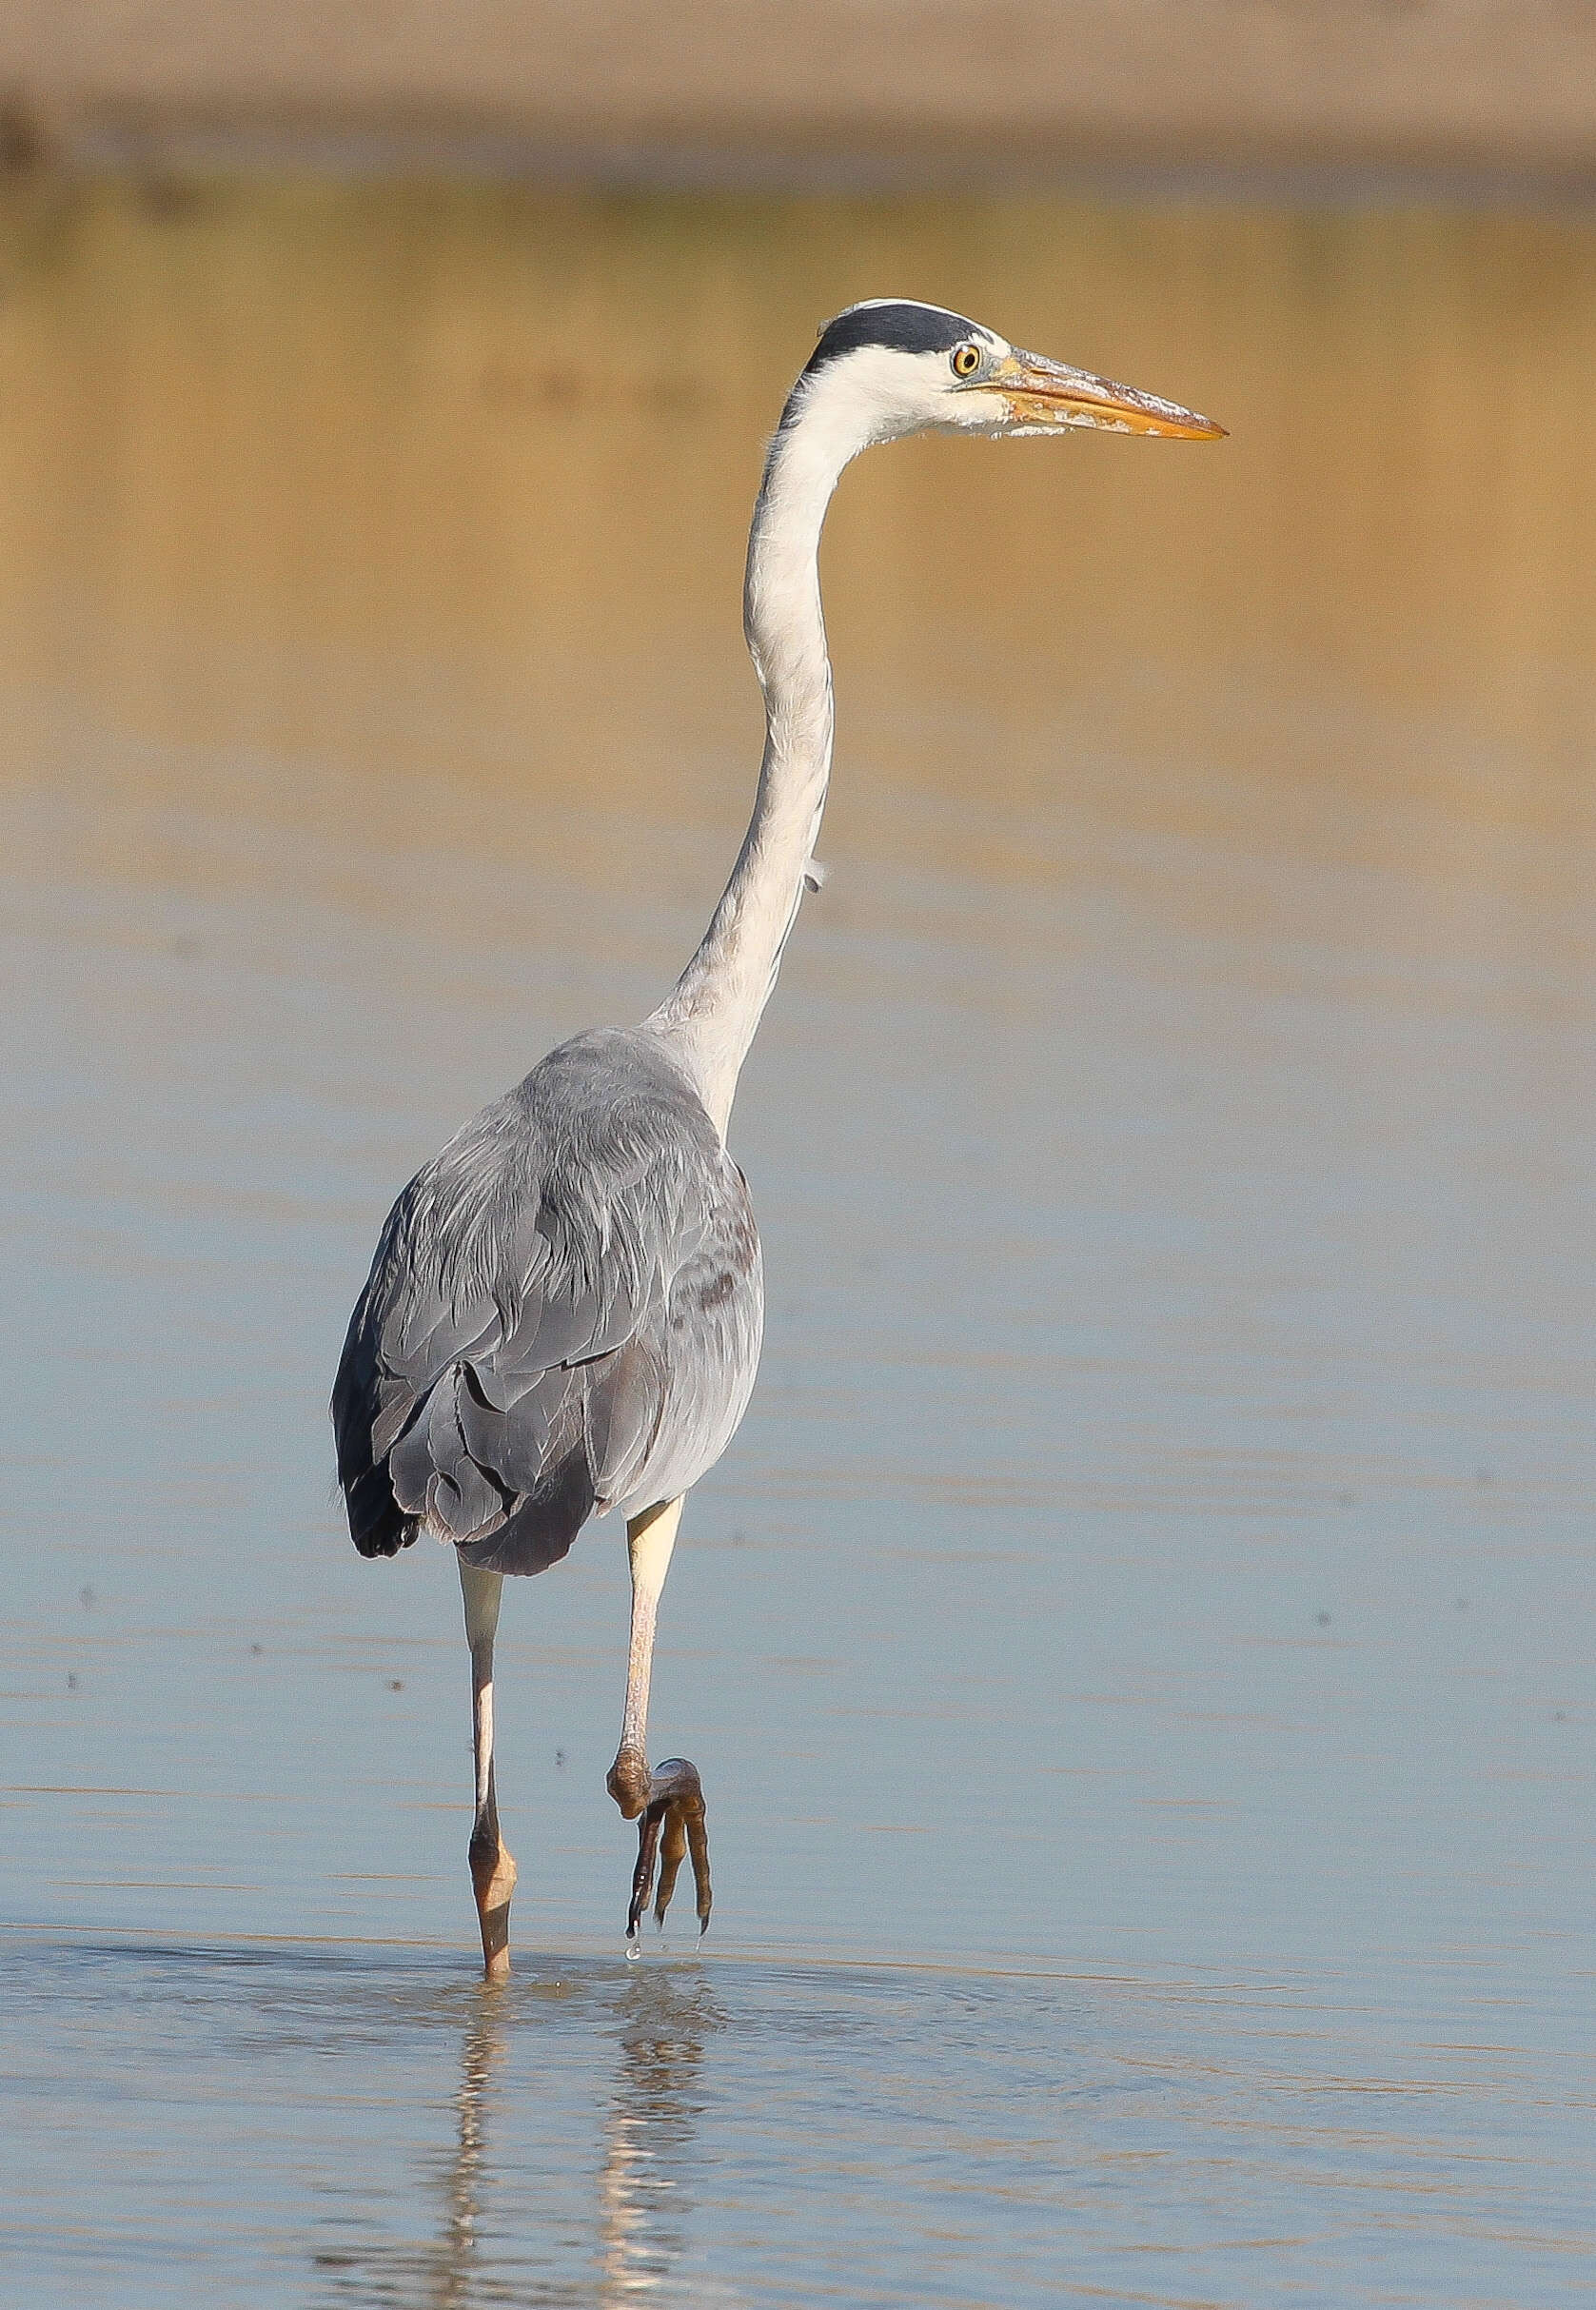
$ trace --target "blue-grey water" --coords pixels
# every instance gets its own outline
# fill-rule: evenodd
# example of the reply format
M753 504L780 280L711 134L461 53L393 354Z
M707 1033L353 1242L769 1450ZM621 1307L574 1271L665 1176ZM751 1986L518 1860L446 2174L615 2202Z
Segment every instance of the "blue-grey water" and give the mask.
M753 205L326 188L22 188L6 196L0 318L0 885L8 1052L0 1145L7 1326L0 1749L0 2296L31 2305L771 2304L1566 2305L1595 2285L1591 1333L1596 535L1596 226L1567 220L1033 202ZM603 1791L625 1669L625 1550L606 1525L506 1602L498 1680L502 1807L521 1869L510 1988L479 1988L468 1881L469 1704L453 1567L432 1548L365 1566L340 1534L324 1404L345 1317L391 1194L463 1116L576 1026L646 1010L697 936L741 831L759 731L737 622L741 535L764 431L824 312L882 287L941 297L1050 350L1213 410L1228 444L914 444L847 476L826 550L840 721L824 892L806 907L733 1118L763 1226L771 1308L761 1385L737 1444L691 1502L662 1610L652 1735L703 1769L715 1853L715 1925L622 1954L630 1840Z

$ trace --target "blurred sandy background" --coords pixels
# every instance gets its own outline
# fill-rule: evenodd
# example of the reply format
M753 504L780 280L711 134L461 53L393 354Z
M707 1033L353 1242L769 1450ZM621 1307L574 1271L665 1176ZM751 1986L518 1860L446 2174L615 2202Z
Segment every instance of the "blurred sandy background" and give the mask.
M640 0L288 0L254 7L206 0L13 0L0 10L0 74L13 155L42 150L90 165L258 152L268 160L327 145L345 162L478 165L694 179L1009 177L1107 165L1241 168L1285 164L1513 174L1580 184L1596 172L1596 10L1576 0L696 0L665 8Z

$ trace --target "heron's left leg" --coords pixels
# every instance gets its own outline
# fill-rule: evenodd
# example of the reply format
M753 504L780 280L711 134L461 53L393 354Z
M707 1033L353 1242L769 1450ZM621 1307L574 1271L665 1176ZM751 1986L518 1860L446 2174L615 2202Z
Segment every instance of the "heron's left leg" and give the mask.
M497 1814L493 1748L493 1650L501 1602L503 1575L473 1567L459 1559L467 1639L471 1650L475 1781L475 1813L468 1853L481 1930L485 1979L500 1980L509 1973L508 1936L510 1901L517 1877L516 1866L502 1837Z
M646 1727L657 1609L681 1516L684 1495L630 1520L627 1530L633 1589L629 1666L621 1745L605 1784L626 1819L640 1822L640 1842L627 1923L628 1937L635 1934L652 1886L657 1852L660 1876L654 1915L662 1925L682 1859L691 1854L700 1934L708 1925L712 1899L703 1795L698 1768L684 1758L670 1758L651 1772L647 1760Z

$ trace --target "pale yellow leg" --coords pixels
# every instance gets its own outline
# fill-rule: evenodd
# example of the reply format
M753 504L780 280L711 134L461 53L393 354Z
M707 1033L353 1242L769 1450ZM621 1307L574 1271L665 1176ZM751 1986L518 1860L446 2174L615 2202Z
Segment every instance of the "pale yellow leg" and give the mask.
M679 1497L630 1520L627 1532L632 1580L631 1643L621 1738L606 1785L625 1819L640 1821L640 1845L627 1924L628 1935L634 1933L651 1887L662 1829L663 1848L656 1918L662 1924L682 1857L692 1855L700 1932L707 1925L712 1900L702 1788L697 1767L685 1759L668 1759L651 1772L647 1755L647 1713L658 1606L680 1524L684 1498Z
M485 1979L494 1982L507 1977L510 1968L508 1947L510 1900L518 1877L515 1863L501 1834L497 1813L493 1748L493 1654L503 1576L473 1568L459 1561L472 1670L475 1809L468 1854L481 1930Z
M658 1605L674 1548L684 1503L684 1495L642 1513L629 1522L627 1531L632 1585L631 1640L621 1745L607 1778L607 1787L627 1821L640 1817L648 1801L647 1718Z

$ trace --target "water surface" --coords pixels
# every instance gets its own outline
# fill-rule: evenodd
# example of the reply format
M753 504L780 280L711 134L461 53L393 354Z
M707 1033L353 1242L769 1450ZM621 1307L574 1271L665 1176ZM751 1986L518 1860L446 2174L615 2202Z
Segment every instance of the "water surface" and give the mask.
M109 187L11 197L0 308L0 766L10 1064L0 1188L10 1310L3 1654L9 2258L21 2294L122 2302L1571 2303L1589 2293L1590 1276L1596 589L1587 380L1596 362L1596 228L1578 220L1034 202L751 205L314 188ZM576 1026L646 1011L698 937L742 827L759 729L737 622L742 532L764 434L823 314L881 289L936 296L1044 348L1214 411L1229 444L906 444L847 476L826 547L840 731L823 895L807 907L741 1090L732 1135L761 1213L771 1305L762 1383L738 1444L693 1500L663 1608L653 1729L705 1772L719 1895L710 1942L621 1960L627 1839L603 1794L624 1669L624 1550L605 1525L506 1603L498 1708L522 1974L497 2004L471 1981L466 1675L452 1568L431 1549L365 1567L339 1535L324 1403L345 1316L392 1192L462 1117Z

